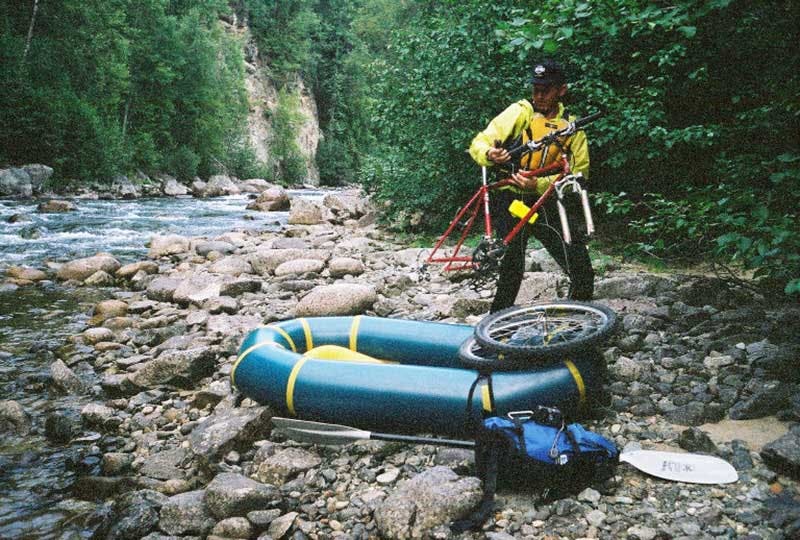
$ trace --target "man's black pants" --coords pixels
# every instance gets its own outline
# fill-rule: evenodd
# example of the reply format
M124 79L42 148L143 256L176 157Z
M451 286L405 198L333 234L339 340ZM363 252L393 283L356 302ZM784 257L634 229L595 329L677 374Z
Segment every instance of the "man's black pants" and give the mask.
M539 240L547 251L569 277L570 283L568 298L573 300L588 301L592 299L594 286L594 274L586 245L585 227L580 201L577 195L566 195L564 201L569 221L572 243L568 245L562 242L561 227L558 216L555 193L553 194L538 211L539 216L535 224L524 227L509 245L502 262L496 292L491 308L492 313L513 305L519 291L524 271L525 255L528 238L532 235ZM506 190L497 190L492 193L491 204L491 212L496 235L502 239L519 221L508 212L508 207L514 199L521 199L530 207L538 198L537 194L523 195Z

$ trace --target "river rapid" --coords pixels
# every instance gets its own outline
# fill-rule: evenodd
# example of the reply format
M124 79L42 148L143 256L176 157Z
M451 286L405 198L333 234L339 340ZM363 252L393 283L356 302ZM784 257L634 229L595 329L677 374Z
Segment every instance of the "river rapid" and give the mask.
M56 413L62 417L78 419L81 408L89 400L88 396L66 396L49 385L50 367L62 348L70 346L67 339L85 328L92 306L113 293L88 287L64 288L54 282L44 282L38 285L18 288L0 285L0 386L3 390L1 400L17 400L32 418L33 426L30 436L20 437L3 434L0 438L0 538L83 538L91 536L94 504L72 499L70 490L76 476L100 466L92 445L96 439L93 434L79 433L67 444L55 444L44 436L46 419ZM49 263L60 263L101 252L111 253L123 264L145 259L147 239L158 234L213 237L224 232L249 229L262 230L279 229L288 220L288 212L246 212L247 197L229 196L210 199L180 198L139 199L130 201L76 199L77 211L58 214L36 213L36 200L0 200L0 275L11 265L22 265L45 269ZM289 196L320 200L326 193L322 191L290 190ZM28 220L10 223L9 218L16 214L27 216ZM90 380L89 369L83 374L79 368L75 371Z

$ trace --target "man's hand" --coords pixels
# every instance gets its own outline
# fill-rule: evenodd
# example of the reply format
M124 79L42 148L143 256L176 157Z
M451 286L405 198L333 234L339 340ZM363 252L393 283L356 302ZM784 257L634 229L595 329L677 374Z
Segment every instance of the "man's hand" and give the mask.
M506 149L502 148L493 147L487 151L486 155L487 159L495 163L499 164L503 164L507 162L511 159L511 156Z
M537 187L537 177L527 177L522 175L518 173L513 173L510 179L510 183L515 186L525 191L535 191Z

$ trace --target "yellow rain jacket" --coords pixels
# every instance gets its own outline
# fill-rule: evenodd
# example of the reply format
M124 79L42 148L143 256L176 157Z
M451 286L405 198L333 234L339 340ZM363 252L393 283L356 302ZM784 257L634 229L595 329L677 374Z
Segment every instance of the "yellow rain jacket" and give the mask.
M489 161L485 153L494 146L494 140L506 141L514 140L521 136L522 143L526 143L531 139L538 139L549 133L566 127L568 121L573 121L577 118L571 115L567 119L563 118L564 112L564 105L559 102L559 110L555 118L547 119L540 113L534 111L529 100L521 100L511 105L492 120L485 130L477 134L471 143L469 152L475 162L482 166L495 166L493 162ZM589 169L589 155L586 134L582 131L578 131L565 141L564 148L568 154L572 173L582 173L584 178L588 179ZM551 145L545 164L540 164L542 151L529 154L522 159L521 166L525 169L532 169L551 164L559 158L559 151L557 145ZM557 175L538 178L536 191L541 195L555 179ZM518 188L509 185L508 189L520 192Z

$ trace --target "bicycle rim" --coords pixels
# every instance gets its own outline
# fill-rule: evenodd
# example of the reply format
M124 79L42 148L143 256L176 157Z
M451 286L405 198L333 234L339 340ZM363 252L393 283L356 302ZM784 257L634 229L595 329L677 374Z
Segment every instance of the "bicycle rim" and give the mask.
M547 358L573 353L591 346L598 344L612 332L616 321L615 313L602 305L573 302L559 302L523 307L513 307L488 316L476 326L475 339L484 348L515 357L521 356Z

